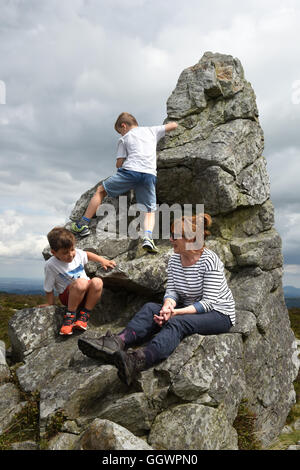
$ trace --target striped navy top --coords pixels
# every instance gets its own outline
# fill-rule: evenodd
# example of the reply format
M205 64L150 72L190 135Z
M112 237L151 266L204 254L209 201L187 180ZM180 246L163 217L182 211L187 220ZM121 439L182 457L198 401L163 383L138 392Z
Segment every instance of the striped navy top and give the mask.
M235 325L235 303L231 291L228 286L224 273L224 265L217 255L211 250L204 248L202 255L196 263L191 266L186 267L182 266L180 254L174 253L169 260L168 267L168 277L167 286L164 298L171 298L185 307L193 304L196 309L197 313L204 313L215 310L224 314L229 315L232 325Z

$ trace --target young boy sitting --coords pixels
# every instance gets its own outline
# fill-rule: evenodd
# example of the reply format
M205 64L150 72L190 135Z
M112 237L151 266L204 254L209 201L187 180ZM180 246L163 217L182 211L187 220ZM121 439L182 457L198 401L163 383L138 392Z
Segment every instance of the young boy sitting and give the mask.
M165 125L149 127L139 127L136 119L130 113L121 113L115 124L115 130L122 136L118 142L116 167L118 168L117 174L107 179L97 188L96 192L91 200L83 217L76 222L72 223L71 230L75 233L81 236L85 236L89 234L89 224L90 220L95 214L99 205L101 204L105 196L116 197L127 192L132 189L135 189L136 199L140 210L144 212L144 231L143 248L149 252L155 253L158 251L154 243L152 235L155 222L156 200L156 150L157 142L168 132L177 128L177 122L171 122Z
M84 268L88 261L92 261L99 262L105 270L112 268L116 265L115 261L110 261L98 255L75 248L75 236L68 230L62 227L55 227L49 232L47 236L51 251L53 256L45 262L45 276L44 287L46 294L47 303L41 306L55 305L54 292L54 288L58 291L60 301L67 307L67 311L64 317L63 324L60 331L60 335L71 335L74 327L80 330L86 330L89 317L92 310L100 298L102 293L103 283L101 279L97 277L90 279L87 275ZM76 312L79 307L80 311L78 318L76 319Z

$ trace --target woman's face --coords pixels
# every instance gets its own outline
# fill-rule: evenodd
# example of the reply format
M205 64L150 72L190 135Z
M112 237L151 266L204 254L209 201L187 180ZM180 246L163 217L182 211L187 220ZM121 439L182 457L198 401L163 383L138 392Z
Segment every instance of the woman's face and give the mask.
M182 229L181 225L175 225L173 230L175 232L171 232L170 241L175 253L182 253L186 251L186 241L182 234Z
M170 241L175 253L188 253L190 254L196 250L199 250L203 245L203 240L201 239L199 245L199 240L195 237L190 239L186 239L182 233L182 225L180 221L177 225L175 221L173 232L171 232Z

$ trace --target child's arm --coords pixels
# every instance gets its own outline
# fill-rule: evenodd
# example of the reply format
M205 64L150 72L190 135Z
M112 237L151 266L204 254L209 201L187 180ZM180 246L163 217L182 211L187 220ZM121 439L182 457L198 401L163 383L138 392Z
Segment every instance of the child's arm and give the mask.
M176 129L178 126L179 125L175 122L170 122L166 124L165 127L165 132L169 132Z
M55 300L54 293L53 291L51 292L45 292L46 296L46 302L47 302L46 304L42 304L37 307L45 307L53 305L55 305Z
M117 158L116 163L116 168L120 168L123 164L125 160L125 158Z
M89 261L92 261L100 263L105 270L107 270L107 268L112 268L116 266L116 265L115 261L111 260L107 260L107 259L94 253L90 252L86 252Z

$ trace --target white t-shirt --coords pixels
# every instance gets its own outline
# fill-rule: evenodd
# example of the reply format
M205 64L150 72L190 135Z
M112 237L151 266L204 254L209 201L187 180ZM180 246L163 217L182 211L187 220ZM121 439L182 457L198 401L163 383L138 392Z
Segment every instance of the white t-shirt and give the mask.
M157 143L165 134L165 125L160 126L144 127L134 127L118 140L117 158L125 158L122 168L139 172L152 174L156 175L156 151Z
M85 251L75 248L76 254L74 258L71 263L61 261L54 256L46 261L44 270L45 274L44 287L45 292L52 292L54 288L59 294L63 293L67 286L72 283L73 279L83 278L89 280L84 268L88 261L87 253Z

